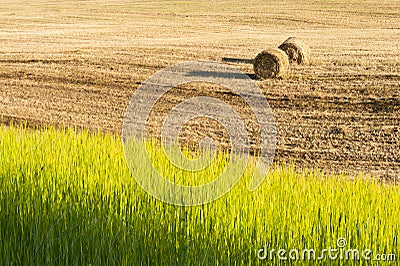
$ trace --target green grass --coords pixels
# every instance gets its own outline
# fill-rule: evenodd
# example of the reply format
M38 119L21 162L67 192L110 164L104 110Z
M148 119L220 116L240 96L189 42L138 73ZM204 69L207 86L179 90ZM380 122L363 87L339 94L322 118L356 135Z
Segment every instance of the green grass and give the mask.
M370 249L375 252L400 254L398 238L400 227L400 187L360 177L352 181L345 176L325 177L318 171L297 173L289 166L275 166L261 186L254 193L247 190L250 173L246 170L244 176L230 193L209 204L192 207L183 207L166 204L151 197L138 186L127 167L120 138L116 136L55 129L29 130L23 128L0 126L0 264L39 265L114 265L160 265L183 264L195 265L234 264L241 265L258 264L257 251L265 245L270 249L294 249L313 248L317 250L335 246L338 238L345 237L349 248ZM165 162L158 164L167 170L172 166ZM158 151L157 147L153 146L155 157ZM221 156L221 164L226 163Z

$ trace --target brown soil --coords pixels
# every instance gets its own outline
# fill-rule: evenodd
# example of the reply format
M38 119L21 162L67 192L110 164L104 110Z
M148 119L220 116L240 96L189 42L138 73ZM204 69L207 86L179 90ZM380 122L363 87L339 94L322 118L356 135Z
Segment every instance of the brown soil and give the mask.
M119 2L115 4L99 0L95 6L85 2L38 3L34 5L12 2L0 5L0 33L0 122L5 124L26 121L32 126L54 124L109 131L120 135L124 113L130 98L138 86L156 71L179 62L190 60L212 60L221 61L224 57L250 60L259 52L269 47L276 47L289 36L298 36L311 46L311 61L309 66L292 66L289 78L254 81L261 87L267 98L275 116L278 142L275 160L294 162L301 168L319 167L329 172L367 173L387 178L400 178L400 42L400 4L393 1L356 1L349 7L346 2L303 4L293 1L286 6L279 1L268 3L254 1L245 5L239 1L228 10L220 1L206 4L193 1L184 5L161 1L149 7L144 3ZM209 95L225 100L240 110L245 118L251 121L251 115L237 96L215 87L194 87L177 89L160 102L153 114L154 122L149 131L157 133L157 126L166 112L171 109L171 104L194 95ZM209 135L224 142L224 132L212 124L199 120L192 123L181 135L189 139L194 130L199 135ZM252 65L233 63L252 77Z

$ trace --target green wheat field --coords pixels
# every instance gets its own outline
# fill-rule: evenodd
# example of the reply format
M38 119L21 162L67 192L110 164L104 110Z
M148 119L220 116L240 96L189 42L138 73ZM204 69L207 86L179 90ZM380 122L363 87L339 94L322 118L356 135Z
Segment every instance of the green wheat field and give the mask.
M220 265L235 264L239 265L268 264L272 261L258 259L257 254L262 247L270 249L298 249L311 248L318 250L335 246L338 238L347 239L347 248L369 249L376 253L400 255L400 247L398 237L400 229L400 187L396 185L360 177L352 179L346 176L326 176L317 170L295 172L290 165L275 165L259 188L252 192L248 191L251 170L246 169L243 177L230 192L212 203L193 207L181 207L164 203L147 194L135 181L126 164L121 139L115 135L67 129L44 128L35 130L16 126L0 126L0 265ZM161 154L157 164L167 172L172 167ZM216 164L222 167L226 164L226 157L218 156ZM159 154L157 146L153 144L154 156ZM320 263L330 263L326 257ZM274 264L285 263L275 259ZM310 260L304 260L302 264L309 264Z

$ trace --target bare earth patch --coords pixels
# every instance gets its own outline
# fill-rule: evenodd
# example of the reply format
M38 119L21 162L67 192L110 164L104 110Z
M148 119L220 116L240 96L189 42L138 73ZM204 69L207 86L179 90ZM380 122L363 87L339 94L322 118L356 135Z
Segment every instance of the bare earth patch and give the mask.
M297 36L311 46L311 64L307 66L292 66L288 78L255 81L263 90L272 108L276 121L278 141L276 161L294 161L298 167L310 168L319 167L329 172L367 173L381 177L398 178L400 174L400 38L400 3L396 1L342 1L301 4L296 1L282 1L192 2L160 1L150 4L127 1L101 1L44 2L18 1L0 3L0 123L27 121L30 125L46 125L50 124L74 126L120 134L125 109L136 88L156 71L179 62L190 60L211 60L220 61L224 58L252 59L262 50L280 45L288 36ZM252 117L238 97L220 88L204 87L179 88L165 97L154 112L150 132L157 132L162 115L170 110L171 104L198 94L212 95L228 102L243 112L243 116L250 121ZM225 132L216 126L212 126L210 135L223 142ZM252 76L251 64L231 63ZM188 128L201 129L203 121L194 121ZM182 133L183 138L191 139L192 129Z

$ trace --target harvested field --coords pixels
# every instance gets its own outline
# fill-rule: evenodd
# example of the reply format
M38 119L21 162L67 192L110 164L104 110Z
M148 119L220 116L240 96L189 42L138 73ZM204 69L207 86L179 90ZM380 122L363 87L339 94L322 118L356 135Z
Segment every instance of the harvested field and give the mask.
M300 36L311 48L311 60L308 66L294 65L286 79L256 81L264 92L272 108L276 121L278 142L276 161L294 161L299 168L319 167L329 172L363 172L381 177L399 178L400 172L400 42L400 3L395 1L351 1L319 2L303 4L296 1L238 1L234 3L193 1L179 2L174 1L144 2L121 1L33 2L23 1L3 1L0 5L0 119L3 124L26 121L31 125L65 125L121 133L123 115L130 98L138 86L156 71L179 62L190 60L221 60L225 58L252 59L263 49L279 46L288 36ZM165 99L165 103L187 97L189 90L177 90ZM253 75L252 64L233 63L248 74ZM240 105L228 92L212 92L235 104ZM161 104L160 111L167 112L169 104ZM219 128L214 128L216 136Z

